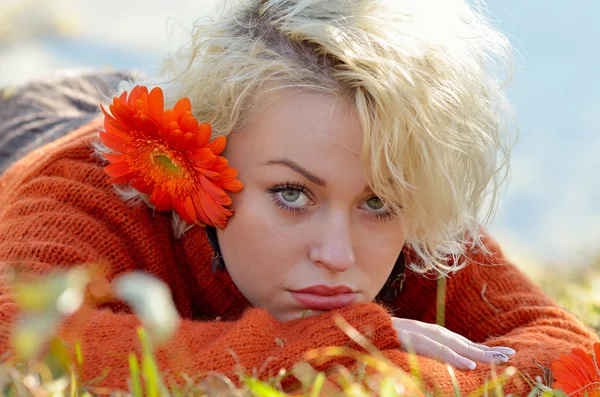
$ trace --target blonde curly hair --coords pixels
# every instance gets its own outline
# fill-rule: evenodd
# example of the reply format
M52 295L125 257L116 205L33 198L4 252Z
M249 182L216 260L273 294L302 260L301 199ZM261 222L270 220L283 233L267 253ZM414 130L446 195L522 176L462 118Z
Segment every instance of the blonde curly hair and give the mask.
M457 258L476 245L485 251L481 239L481 225L490 221L495 210L500 186L509 174L508 159L512 143L508 132L512 116L511 109L503 90L503 82L508 80L508 73L498 77L498 71L510 72L511 51L508 39L491 26L481 5L470 5L461 0L249 0L227 5L217 20L195 23L190 42L165 58L160 81L148 81L146 85L160 85L165 93L165 106L172 106L182 95L190 98L195 116L201 121L211 123L216 135L228 135L239 129L260 97L273 89L295 87L323 92L352 99L364 131L362 162L372 189L383 201L404 214L406 220L407 244L421 260L409 264L414 271L425 273L433 269L444 275L465 265ZM181 236L188 226L175 215L176 235Z

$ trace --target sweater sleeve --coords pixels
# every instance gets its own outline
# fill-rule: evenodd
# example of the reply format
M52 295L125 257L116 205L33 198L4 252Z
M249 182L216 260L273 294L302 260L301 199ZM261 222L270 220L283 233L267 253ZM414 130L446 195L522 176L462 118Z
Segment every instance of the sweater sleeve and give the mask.
M560 354L569 353L573 347L580 347L590 352L593 343L598 341L598 335L584 325L574 316L557 305L534 283L529 279L513 264L508 261L495 241L486 235L483 241L491 254L487 256L478 251L469 254L469 265L451 275L447 282L445 318L445 327L473 341L491 346L506 346L514 349L517 353L495 371L499 374L508 365L513 366L523 375L529 375L533 379L542 373L536 362L549 369L551 360L558 358ZM422 372L428 385L436 384L452 395L452 384L445 365L421 357ZM455 371L458 382L464 393L469 392L484 384L485 378L490 376L490 365L480 363L474 371ZM531 389L519 374L515 374L505 386L505 392L526 396ZM429 307L422 321L435 322L435 300L435 292L425 298ZM399 364L407 366L406 358L401 352L389 351L390 357ZM436 281L430 282L427 289L435 291Z
M397 337L388 312L374 303L361 303L313 317L287 322L278 322L263 309L257 308L247 309L239 320L233 321L205 321L183 320L174 338L155 352L160 371L170 374L167 380L182 383L181 373L193 377L214 371L226 376L237 383L239 373L257 375L262 378L276 375L280 369L290 370L296 363L302 361L305 353L312 349L330 346L344 346L357 347L335 323L334 316L340 315L361 332L370 336L370 340L381 350L398 349ZM110 371L102 386L126 390L126 380L129 374L128 354L139 351L136 329L139 320L132 315L114 313L104 310L89 310L84 314L73 317L64 326L69 335L67 340L79 340L83 350L85 379L90 379L99 375L108 367Z
M290 368L311 348L350 343L349 339L333 322L334 312L318 317L283 323L278 322L262 309L250 308L236 321L202 321L189 319L196 308L189 307L194 285L187 281L175 251L169 215L154 214L144 205L129 205L108 186L101 164L90 157L92 152L88 144L66 137L52 146L45 147L16 163L0 180L0 264L4 267L17 263L33 275L42 275L58 268L66 268L92 262L103 263L109 280L129 270L144 270L165 281L171 289L177 307L184 318L174 339L156 352L159 368L176 375L181 372L193 377L212 370L231 375L237 363L245 368L247 373L275 374L282 368ZM136 328L140 325L139 319L122 306L100 308L85 307L61 324L60 335L68 341L79 341L84 352L83 379L99 377L106 368L111 372L100 384L112 388L127 389L128 355L140 349ZM381 349L399 347L389 313L374 303L351 305L338 312L360 331L372 334L373 342ZM0 351L5 354L9 349L9 331L18 313L18 308L12 299L9 286L2 282L0 286L0 320L3 324L0 336Z

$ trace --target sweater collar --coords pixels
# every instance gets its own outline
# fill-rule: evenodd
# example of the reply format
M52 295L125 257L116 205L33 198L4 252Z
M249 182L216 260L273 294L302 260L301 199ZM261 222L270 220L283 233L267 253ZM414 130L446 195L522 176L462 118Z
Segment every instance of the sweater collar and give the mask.
M208 241L204 227L195 226L191 230L187 231L182 239L186 258L196 285L200 290L198 296L199 302L193 302L202 310L202 314L212 316L218 316L224 319L233 319L238 317L250 304L235 285L227 271L217 269L216 273L212 273L212 257L213 251Z

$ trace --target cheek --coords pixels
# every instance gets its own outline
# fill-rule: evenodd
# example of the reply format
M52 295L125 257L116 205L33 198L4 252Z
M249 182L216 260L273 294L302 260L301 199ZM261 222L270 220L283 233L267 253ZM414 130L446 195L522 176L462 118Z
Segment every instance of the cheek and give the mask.
M284 283L293 266L301 260L301 238L289 239L290 233L283 228L277 221L276 215L277 210L264 193L247 189L234 198L235 204L235 214L230 219L225 229L219 232L219 242L228 271L237 287L252 304L256 305L258 301L268 299L270 291Z
M365 275L365 281L368 281L368 298L373 299L384 285L388 278L401 252L404 245L405 239L400 222L395 222L391 227L385 227L386 230L377 232L371 231L362 235L359 239L360 243L356 246L357 252L357 260L358 264L361 268L361 273Z

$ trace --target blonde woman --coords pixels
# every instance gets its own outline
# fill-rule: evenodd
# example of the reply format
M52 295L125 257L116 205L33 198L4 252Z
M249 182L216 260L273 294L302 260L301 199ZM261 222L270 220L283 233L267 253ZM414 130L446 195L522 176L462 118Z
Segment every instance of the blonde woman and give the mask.
M91 262L108 263L108 278L133 270L143 270L167 282L183 320L174 340L157 352L160 368L192 375L214 370L232 377L238 364L264 378L293 367L310 348L349 344L356 347L333 320L339 314L362 333L396 365L409 370L408 347L414 347L426 386L453 393L445 362L453 366L462 392L474 391L490 374L490 364L511 365L533 377L552 359L574 346L589 348L598 337L559 307L507 260L483 226L493 212L500 187L508 172L510 109L500 81L489 73L509 65L509 41L490 26L479 10L459 0L396 1L370 0L270 0L244 2L225 11L215 22L196 26L189 44L165 59L163 79L121 85L123 93L94 120L27 155L4 173L0 221L0 261L28 260L33 273ZM126 389L128 353L137 349L137 318L120 304L88 310L86 324L64 323L63 336L81 341L86 362L84 376L91 379L110 369L103 385ZM448 276L444 327L436 325L436 278ZM513 377L504 391L522 396L531 389L521 377ZM16 310L5 290L0 308L3 318L12 319ZM353 362L349 358L315 364L318 370Z

